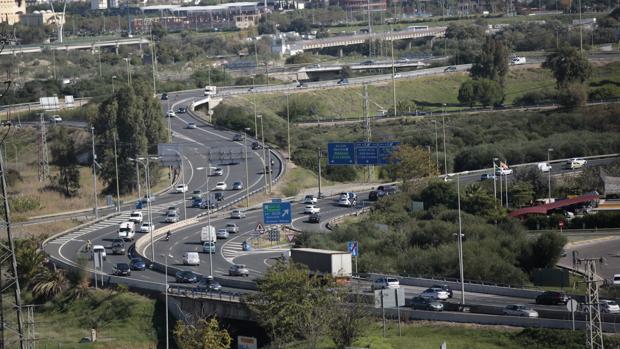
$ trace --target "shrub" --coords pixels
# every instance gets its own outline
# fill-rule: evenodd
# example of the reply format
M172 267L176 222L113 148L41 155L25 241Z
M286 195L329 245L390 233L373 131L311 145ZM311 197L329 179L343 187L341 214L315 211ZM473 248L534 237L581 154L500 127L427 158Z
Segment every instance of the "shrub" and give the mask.
M587 88L583 84L577 83L571 83L560 89L558 95L558 103L563 106L567 108L573 108L585 105L587 98Z

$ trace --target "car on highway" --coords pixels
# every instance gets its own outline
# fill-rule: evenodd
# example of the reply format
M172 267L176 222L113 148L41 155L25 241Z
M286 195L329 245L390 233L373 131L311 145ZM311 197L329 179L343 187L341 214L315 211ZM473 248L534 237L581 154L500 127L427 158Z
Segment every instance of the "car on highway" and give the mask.
M61 123L63 121L61 117L58 115L54 115L50 117L50 123Z
M201 292L212 291L220 291L222 287L219 282L215 281L213 277L211 276L207 276L207 277L200 279L197 286L196 285L196 290Z
M304 209L304 213L307 214L316 214L320 213L320 207L319 207L315 205L306 205Z
M106 253L104 246L100 245L93 245L92 250L91 259L93 259L95 254L100 254L102 259L105 261L107 256Z
M342 195L338 201L338 205L344 207L350 207L354 206L352 202L350 201L348 197L342 197Z
M187 129L197 129L197 127L196 123L192 122L189 122L187 125Z
M379 198L379 192L374 190L369 192L368 199L370 201L377 201Z
M310 223L320 223L320 215L317 213L310 215L308 221Z
M243 183L240 181L235 181L232 186L232 190L242 190L243 188Z
M179 215L176 213L170 213L172 214L167 214L165 218L165 222L168 223L175 223L179 221Z
M249 271L245 264L235 264L229 268L229 276L241 276L245 277L249 276Z
M231 211L230 217L234 219L241 219L246 217L246 213L238 209L235 209Z
M457 67L455 66L449 66L444 69L444 72L455 72L457 71Z
M135 257L137 258L132 258L129 264L131 269L132 270L141 271L145 271L146 267L146 264L143 259L139 258Z
M306 195L302 201L303 204L316 204L318 200L314 195Z
M444 307L443 303L427 297L417 296L411 299L411 307L414 309L426 310L435 311L442 311Z
M186 113L187 113L187 108L185 107L180 107L177 109L177 113L181 114Z
M197 199L193 199L192 202L191 207L194 208L206 208L207 202L207 200L205 199L199 198Z
M177 207L173 206L169 206L166 210L164 215L174 214L178 214L178 210Z
M339 85L345 85L349 83L348 79L344 78L340 79L337 83Z
M202 244L203 252L204 253L215 253L216 251L216 243L213 241L207 241Z
M168 100L168 94L166 93L162 93L161 100Z
M129 221L140 224L143 220L143 215L141 211L133 211L130 213L129 220Z
M599 305L601 312L606 313L615 314L620 313L620 306L616 301L610 300L599 300Z
M381 277L374 280L372 286L371 285L372 290L383 289L396 289L400 288L400 284L398 279L391 277Z
M262 149L264 147L258 142L253 142L251 145L251 149L254 150Z
M453 298L453 291L451 287L445 284L440 285L436 284L437 285L432 285L431 288L439 288L447 292L449 298Z
M238 233L239 231L239 227L237 224L233 223L227 223L225 229L230 233Z
M131 270L129 264L125 263L118 263L114 265L113 270L113 274L119 276L130 276L131 274Z
M620 285L620 274L614 274L613 279L613 285Z
M545 162L542 162L537 164L537 168L542 172L544 173L548 173L552 168L552 166Z
M379 194L379 197L393 195L391 194L396 194L398 191L398 187L395 185L381 185L377 187L377 190Z
M499 167L495 169L495 174L500 176L503 175L511 175L513 174L513 170L509 168L503 168Z
M194 283L198 281L198 279L199 275L191 271L188 271L182 270L175 273L175 282L178 283Z
M176 193L184 193L188 191L188 186L185 184L178 184L175 188Z
M194 190L192 193L192 200L201 199L202 199L203 195L202 191L200 190Z
M509 304L511 305L506 305L502 311L503 315L517 316L533 318L537 318L539 315L537 311L522 304Z
M492 173L483 173L485 174L481 174L480 181L490 180L494 180L496 177L496 175Z
M224 172L225 171L221 168L215 168L212 173L213 176L223 176Z
M182 257L182 261L183 265L192 265L196 266L200 265L200 257L198 253L199 252L184 252Z
M166 115L168 117L176 117L176 113L172 110L169 110Z
M427 289L420 294L420 296L430 298L437 300L445 300L449 298L449 293L441 288L432 287Z
M148 195L146 195L140 200L144 203L151 203L155 201L155 196L152 194Z
M216 201L223 201L225 197L224 194L225 193L220 192L216 192L213 197L214 197L215 202Z
M229 235L229 232L224 228L220 229L218 229L216 233L216 237L219 239L228 239Z
M112 247L111 245L112 254L115 255L124 255L126 251L125 244L122 242L113 242Z
M298 82L297 86L295 87L300 88L305 88L307 87L304 82Z
M584 167L587 163L587 160L579 158L575 158L568 160L565 164L565 168L570 169L576 169Z
M232 139L232 141L243 141L244 139L244 135L240 134L235 134Z
M558 291L546 291L541 294L537 296L535 300L536 304L546 304L550 305L565 304L571 299L566 293Z
M227 184L224 182L217 182L214 188L214 190L226 190L227 188Z
M374 61L372 60L367 60L360 63L362 65L370 65L374 64Z
M395 73L397 74L394 74L394 78L400 78L403 76L399 73Z

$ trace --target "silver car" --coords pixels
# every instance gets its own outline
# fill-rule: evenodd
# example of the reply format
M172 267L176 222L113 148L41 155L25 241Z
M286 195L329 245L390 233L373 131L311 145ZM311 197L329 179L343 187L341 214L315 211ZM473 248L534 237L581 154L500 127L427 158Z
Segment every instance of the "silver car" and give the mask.
M229 223L227 224L226 225L226 230L230 233L238 233L239 231L239 226L237 224L233 223Z
M168 223L175 223L179 221L179 215L175 213L171 213L171 214L166 215L165 222Z
M249 271L246 265L240 264L235 264L229 268L229 276L242 276L246 277L249 276Z
M503 315L517 316L533 318L536 318L540 315L534 309L530 308L525 305L521 304L514 304L510 305L507 305L503 310Z

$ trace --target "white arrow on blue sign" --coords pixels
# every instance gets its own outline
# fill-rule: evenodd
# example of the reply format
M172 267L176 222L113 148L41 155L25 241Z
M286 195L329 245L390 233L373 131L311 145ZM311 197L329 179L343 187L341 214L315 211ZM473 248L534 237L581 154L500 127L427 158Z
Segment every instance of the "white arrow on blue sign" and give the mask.
M349 241L348 244L348 251L351 252L353 258L358 256L358 241Z

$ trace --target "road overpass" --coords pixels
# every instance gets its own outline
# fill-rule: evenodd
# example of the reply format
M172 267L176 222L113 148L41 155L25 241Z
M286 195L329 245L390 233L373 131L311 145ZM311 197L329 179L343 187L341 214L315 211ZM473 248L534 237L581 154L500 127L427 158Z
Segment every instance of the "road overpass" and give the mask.
M64 51L89 49L93 51L98 48L109 47L113 47L117 50L121 45L141 45L150 43L148 39L140 37L141 38L124 38L96 41L97 40L87 41L81 41L52 44L28 45L17 45L5 46L0 55L10 55L38 53L42 52L46 50Z

